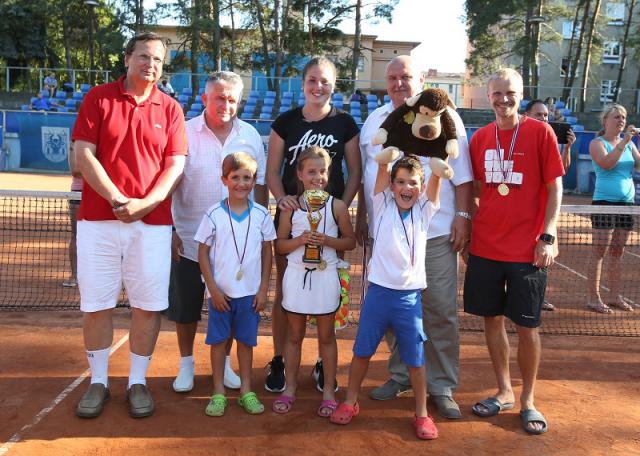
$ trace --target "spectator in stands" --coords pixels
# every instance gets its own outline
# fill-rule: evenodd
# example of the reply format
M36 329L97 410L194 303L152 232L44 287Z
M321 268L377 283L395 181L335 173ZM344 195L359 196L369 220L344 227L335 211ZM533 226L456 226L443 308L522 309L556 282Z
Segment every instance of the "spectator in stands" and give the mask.
M159 90L168 95L172 97L176 96L175 95L175 92L173 88L166 78L164 78L158 85Z
M80 200L76 199L69 199L69 216L71 228L71 237L69 243L69 256L71 271L71 276L61 284L65 287L77 287L77 245L76 241L77 233L77 215L80 204ZM73 192L82 192L82 184L83 186L82 176L78 167L75 155L74 142L72 141L70 145L68 158L69 166L72 176L71 186L70 190Z
M37 99L32 102L30 106L31 110L46 111L50 111L57 107L61 106L56 103L51 101L51 99L47 97L43 97L41 93L37 93L36 96Z
M361 89L356 89L354 93L352 95L350 99L351 102L355 101L359 102L364 105L368 102L367 101L366 96L359 90Z
M44 89L49 91L50 93L50 97L54 97L58 84L54 73L50 73L44 80Z
M630 206L634 204L635 189L632 176L634 168L640 171L640 154L632 140L634 136L638 136L638 132L632 124L626 127L627 111L623 106L614 103L604 111L602 119L603 129L598 132L598 136L590 142L589 150L593 163L596 178L592 204L611 206ZM626 214L592 214L593 250L589 268L590 274L588 308L599 313L612 313L611 306L627 311L634 311L633 307L625 301L620 288L620 260L634 224L633 216ZM606 304L600 295L600 288L604 256L608 248L608 277L609 297Z
M168 307L172 221L170 193L182 175L187 149L184 114L178 102L161 94L156 85L161 76L166 49L164 39L157 34L148 32L133 36L125 47L126 74L114 82L95 87L84 98L73 129L77 162L85 183L78 219L78 278L83 316L84 341L91 372L91 384L76 408L77 416L89 418L98 416L110 394L108 386L108 370L109 354L113 338L113 311L124 283L132 310L129 336L130 366L127 393L130 415L135 418L150 416L154 411L154 402L146 385L146 375L160 330L160 312Z
M172 207L174 226L172 245L172 260L168 316L170 320L175 322L180 356L180 369L172 388L177 392L189 392L194 386L194 362L193 353L194 341L201 313L205 290L198 261L198 244L194 238L202 218L208 208L226 197L229 193L221 180L223 158L235 152L246 152L254 158L258 164L256 185L254 192L255 201L267 208L268 194L265 183L266 158L263 142L256 128L236 117L243 90L243 81L236 73L223 71L211 74L207 80L202 100L206 108L203 113L187 122L186 127L189 151L185 166L184 176L173 194ZM229 337L224 377L224 385L229 388L240 388L240 379L230 367L229 354L233 340Z
M350 115L330 105L337 74L335 66L328 58L314 56L303 68L303 90L306 102L303 107L298 107L282 114L273 122L269 140L266 181L269 189L277 201L276 226L280 215L290 217L291 212L299 208L298 201L297 158L304 149L316 145L328 150L332 161L327 191L349 206L357 193L361 177L361 165L358 147L359 130L354 120ZM287 318L281 307L282 297L282 281L286 265L286 256L276 255L276 289L272 312L272 331L274 346L274 354L265 385L266 389L272 392L282 392L285 388L284 363L282 355L287 335ZM314 370L319 390L325 386L320 359ZM346 185L343 173L343 161L347 170ZM335 379L329 379L329 385L333 385Z
M455 121L458 137L459 157L449 161L454 170L453 180L443 180L440 195L440 209L434 217L429 227L426 251L426 268L427 288L422 294L423 321L424 329L429 339L425 345L425 352L427 367L427 387L430 401L435 403L440 415L449 419L461 418L459 407L452 396L459 382L459 347L457 289L458 252L465 247L469 237L471 215L472 179L465 128L458 114L450 108L449 113ZM387 92L392 102L378 108L371 113L363 126L360 142L360 147L363 163L363 183L360 187L356 227L356 235L359 242L373 247L374 226L366 220L371 220L373 191L378 166L373 157L383 148L371 144L373 137L386 117L396 108L402 105L406 99L420 92L423 84L422 73L414 60L408 56L398 56L388 63L385 76ZM391 376L387 382L371 392L371 397L378 400L392 399L410 391L409 369L401 362L395 337L392 333L387 333L387 340L392 350L388 365ZM428 166L424 166L427 177L431 171Z
M472 235L464 287L464 312L484 317L485 337L498 384L498 392L474 405L472 409L477 416L489 417L514 407L515 399L509 371L509 341L505 328L505 316L515 323L518 339L518 362L522 376L521 408L520 415L522 428L529 434L542 434L548 430L546 419L536 408L534 401L535 385L541 352L539 331L541 307L547 283L547 268L552 265L557 252L554 248L556 228L562 194L563 169L555 136L550 126L518 115L524 84L519 73L512 69L500 69L488 80L488 98L497 120L475 132L470 143L470 152L479 205L473 220Z
M548 123L549 121L549 112L548 105L541 100L535 99L528 103L525 109L525 115L543 122ZM566 174L571 164L571 148L577 139L572 129L567 130L566 143L562 145L562 160L564 168Z

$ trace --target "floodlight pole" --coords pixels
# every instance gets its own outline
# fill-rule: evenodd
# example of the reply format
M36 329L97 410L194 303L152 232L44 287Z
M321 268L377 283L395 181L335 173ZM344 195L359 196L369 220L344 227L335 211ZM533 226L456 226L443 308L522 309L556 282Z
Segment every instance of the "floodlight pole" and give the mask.
M89 81L90 85L94 85L94 71L95 67L94 56L94 42L93 33L94 11L95 7L99 5L98 1L94 0L84 0L84 4L88 7L89 11L89 24L88 28L89 48L90 70L89 77Z

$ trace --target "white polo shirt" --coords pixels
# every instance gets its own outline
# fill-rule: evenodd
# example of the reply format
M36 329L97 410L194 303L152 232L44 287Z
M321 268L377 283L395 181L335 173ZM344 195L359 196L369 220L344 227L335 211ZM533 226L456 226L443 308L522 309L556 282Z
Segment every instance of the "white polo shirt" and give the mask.
M439 209L422 193L410 211L401 216L392 191L388 188L373 196L373 211L374 245L369 266L368 281L387 288L399 290L420 290L427 287L425 265L427 235L430 223Z
M456 209L455 202L455 186L472 181L473 177L469 154L467 137L463 122L458 114L452 108L447 108L455 123L457 134L459 154L457 159L449 159L449 163L454 171L454 177L450 180L442 179L442 183L440 195L440 209L436 214L431 222L428 234L429 239L436 237L450 234ZM373 211L373 194L378 166L374 159L375 155L382 150L382 145L372 146L371 141L386 118L393 110L393 105L389 103L378 108L369 115L362 128L360 135L360 148L363 166L363 180L369 224L369 236L374 238L373 224L371 223ZM428 158L421 156L421 161L425 169L425 177L427 180L431 173L431 169L428 165Z
M239 216L228 211L226 198L215 204L206 211L194 237L195 241L210 246L209 258L216 286L226 295L232 298L237 298L256 294L260 286L261 278L261 256L262 242L277 239L273 220L267 209L257 203L249 202L249 209ZM242 279L237 280L237 273L242 268ZM239 262L242 257L242 267ZM230 224L233 223L233 231Z
M228 196L228 192L221 180L223 159L228 155L235 152L246 152L255 158L258 164L257 177L257 184L263 185L265 181L266 159L264 144L257 130L247 123L237 118L233 120L233 128L223 145L206 124L203 114L186 122L186 131L189 149L182 178L172 196L172 214L176 230L183 243L184 251L183 257L197 262L197 243L193 240L196 230L206 210Z

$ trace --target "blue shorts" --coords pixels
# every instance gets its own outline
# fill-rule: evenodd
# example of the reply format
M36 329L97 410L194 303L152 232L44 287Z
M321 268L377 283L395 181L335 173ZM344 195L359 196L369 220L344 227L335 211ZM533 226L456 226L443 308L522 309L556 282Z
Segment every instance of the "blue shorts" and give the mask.
M383 287L370 282L361 312L358 330L353 350L355 356L368 358L374 354L387 329L390 328L395 332L401 360L410 367L420 367L425 364L424 355L424 343L427 339L423 329L421 295L420 290L396 290Z
M213 307L211 298L208 299L209 307L209 312L207 334L205 343L209 345L215 345L228 340L231 336L231 330L233 327L234 337L237 341L254 348L257 344L257 335L260 316L253 307L255 296L251 295L238 298L231 298L229 302L231 310L224 312L220 312Z

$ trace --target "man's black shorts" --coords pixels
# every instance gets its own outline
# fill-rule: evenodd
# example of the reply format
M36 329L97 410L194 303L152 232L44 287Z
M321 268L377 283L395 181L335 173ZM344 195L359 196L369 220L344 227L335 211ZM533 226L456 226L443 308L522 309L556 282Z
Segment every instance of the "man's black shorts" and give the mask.
M183 257L181 257L179 262L172 261L171 267L169 291L169 307L167 313L168 319L177 323L192 323L201 320L201 313L204 300L205 285L202 281L199 263Z
M534 328L540 326L541 307L544 300L547 280L547 268L539 268L530 263L507 262L491 260L469 254L464 289L464 312L485 317L504 315L518 325L525 327Z
M629 231L633 229L634 223L633 215L629 214L591 214L592 229L620 229ZM615 206L633 206L633 203L613 202L598 200L592 201L592 205Z

